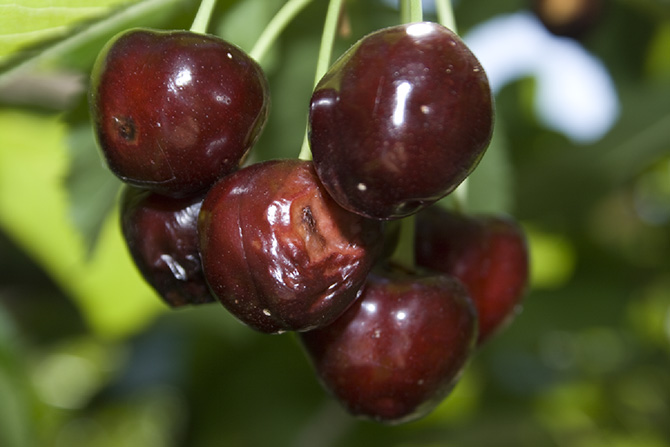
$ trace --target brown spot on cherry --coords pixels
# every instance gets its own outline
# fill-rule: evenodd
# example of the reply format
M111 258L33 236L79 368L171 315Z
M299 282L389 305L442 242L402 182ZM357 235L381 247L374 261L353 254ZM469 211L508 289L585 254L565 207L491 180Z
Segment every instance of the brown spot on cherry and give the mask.
M131 142L136 141L136 128L135 123L132 117L127 116L123 116L119 117L115 116L112 118L116 128L118 136L127 142Z
M381 223L344 210L325 192L314 171L312 163L298 160L275 160L249 166L219 181L208 193L202 207L199 224L200 246L205 275L210 286L223 305L241 321L262 332L275 333L290 330L303 331L326 325L338 316L355 300L359 289L380 253L383 239Z

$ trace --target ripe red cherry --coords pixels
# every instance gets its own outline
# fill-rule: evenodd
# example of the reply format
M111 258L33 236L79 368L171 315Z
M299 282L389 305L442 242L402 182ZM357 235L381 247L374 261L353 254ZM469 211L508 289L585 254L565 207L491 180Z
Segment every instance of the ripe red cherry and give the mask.
M180 307L185 305L206 303L216 301L207 286L202 270L198 248L197 221L203 198L187 199L178 199L162 196L149 191L127 186L123 191L120 203L121 229L130 253L138 269L144 278L158 293L167 304L173 307Z
M490 215L470 216L454 212L435 206L420 212L416 218L416 261L421 266L455 276L465 284L478 310L479 318L479 340L480 344L509 322L516 313L525 291L528 279L529 267L528 251L526 239L522 229L515 221L508 217Z
M167 32L143 29L131 29L113 38L100 53L94 67L90 95L90 106L97 138L105 159L111 171L127 183L167 195L178 197L190 196L205 190L222 176L236 169L257 138L266 120L269 102L267 81L259 65L240 49L216 37L184 31Z
M318 180L311 162L296 160L275 160L249 166L221 180L208 192L202 207L199 220L200 248L206 280L225 307L240 320L255 329L269 333L307 330L328 324L343 312L355 299L380 250L382 240L381 223L367 219L343 209L328 196Z
M309 119L309 139L317 172L326 189L342 207L372 218L393 219L409 215L447 195L475 168L490 141L493 124L493 108L490 87L482 66L461 39L446 28L437 24L425 22L402 25L379 30L361 39L338 60L316 86L311 99Z
M411 275L397 272L375 272L369 276L360 298L339 318L329 326L300 334L301 341L322 383L353 415L393 424L411 421L426 415L446 397L455 385L473 350L477 332L476 311L463 285L455 279L442 274Z

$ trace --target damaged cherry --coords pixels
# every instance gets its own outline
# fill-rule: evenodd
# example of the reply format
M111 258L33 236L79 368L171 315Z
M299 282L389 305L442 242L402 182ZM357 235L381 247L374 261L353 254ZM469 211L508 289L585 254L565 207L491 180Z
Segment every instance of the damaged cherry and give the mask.
M224 306L241 321L262 332L275 333L290 330L301 331L323 326L341 314L355 299L380 250L382 239L381 224L344 210L326 194L315 173L311 162L296 160L275 160L249 166L219 181L208 193L203 204L199 221L200 245L206 279Z

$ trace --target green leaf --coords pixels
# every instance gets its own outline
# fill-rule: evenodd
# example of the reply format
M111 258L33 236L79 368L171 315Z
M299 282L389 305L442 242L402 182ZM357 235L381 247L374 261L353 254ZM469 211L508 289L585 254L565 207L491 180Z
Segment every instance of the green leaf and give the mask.
M39 0L20 0L16 1L0 0L0 64L4 62L15 53L24 49L29 46L47 40L62 37L69 33L73 25L88 20L105 15L113 7L139 1L137 0L99 0L94 3L86 0L54 0L47 2Z
M121 183L104 165L99 154L91 125L87 120L69 128L68 147L71 162L65 183L69 196L70 205L69 210L74 225L82 234L88 255L92 253L103 225L114 207Z
M118 192L122 182L111 173L104 162L97 144L90 118L87 95L81 94L78 103L64 117L63 121L66 125L66 145L70 162L67 173L64 179L64 185L68 194L70 217L74 226L82 234L86 249L87 255L91 255L97 241L103 225L116 203Z
M16 335L11 324L11 320L4 314L2 306L0 309L0 397L0 446L27 447L33 443L34 428L31 422L31 399L30 386L27 378L27 374L21 360L20 353L16 345Z
M0 110L0 128L13 131L0 133L0 227L32 257L77 304L89 325L97 334L107 337L123 336L141 329L164 307L155 294L143 280L132 263L119 230L118 213L112 213L105 218L99 241L89 260L83 236L74 226L71 217L68 198L63 181L68 169L66 128L58 116L47 116L9 109Z
M0 72L0 91L10 87L15 83L20 81L23 76L46 70L63 69L88 70L102 45L117 33L125 29L138 26L151 27L156 27L169 22L174 16L176 12L184 12L185 0L145 0L123 8L114 10L113 14L78 28L67 28L60 36L65 36L60 40L44 42L45 39L38 39L43 45L33 48L39 51L16 54L17 47L12 47L6 55L12 55L16 59L8 60L0 60L0 66L5 66L5 70ZM106 12L113 11L107 7Z

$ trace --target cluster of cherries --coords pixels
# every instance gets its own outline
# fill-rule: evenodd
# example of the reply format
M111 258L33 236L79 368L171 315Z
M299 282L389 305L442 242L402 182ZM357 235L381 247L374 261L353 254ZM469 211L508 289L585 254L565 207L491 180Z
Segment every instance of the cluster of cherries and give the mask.
M309 111L309 139L313 160L281 159L244 164L265 123L269 107L268 81L258 64L238 48L214 36L184 31L129 30L112 39L100 54L93 71L90 102L97 139L110 170L127 183L121 197L121 229L138 270L171 307L220 301L238 320L263 333L295 331L321 382L352 414L388 423L401 423L426 415L451 391L472 352L514 314L524 290L528 273L527 249L522 229L509 217L468 215L434 204L456 188L476 166L490 142L493 125L493 106L488 80L479 62L457 35L436 23L420 22L381 29L359 40L332 66L313 91ZM414 218L412 263L399 263L391 254L399 239L396 222Z

